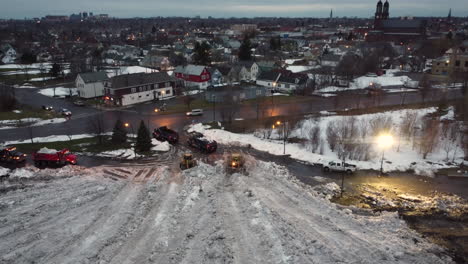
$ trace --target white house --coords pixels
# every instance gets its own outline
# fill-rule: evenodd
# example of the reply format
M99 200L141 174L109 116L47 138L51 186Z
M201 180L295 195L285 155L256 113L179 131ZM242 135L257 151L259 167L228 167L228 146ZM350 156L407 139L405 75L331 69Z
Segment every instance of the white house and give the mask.
M110 79L108 87L105 88L106 102L109 104L123 106L152 101L157 100L165 100L174 97L174 89L177 81L175 78L171 77L165 72L155 72L153 73L143 73L127 74L116 76Z
M88 73L79 73L75 81L75 84L77 88L78 96L82 98L93 98L105 95L104 94L104 90L105 84L109 79L106 72L92 72Z
M14 63L17 57L17 54L15 49L9 44L5 44L5 45L0 46L0 58L3 63L6 64Z

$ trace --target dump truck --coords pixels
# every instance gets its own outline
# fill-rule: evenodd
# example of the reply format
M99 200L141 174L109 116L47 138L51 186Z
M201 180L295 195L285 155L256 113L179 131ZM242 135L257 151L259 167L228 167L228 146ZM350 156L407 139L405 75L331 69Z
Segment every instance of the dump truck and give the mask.
M49 149L45 147L40 149L32 154L32 158L34 162L37 166L45 166L49 165L62 166L70 164L74 165L77 163L77 159L76 155L72 154L68 149L64 149L59 151L54 149Z

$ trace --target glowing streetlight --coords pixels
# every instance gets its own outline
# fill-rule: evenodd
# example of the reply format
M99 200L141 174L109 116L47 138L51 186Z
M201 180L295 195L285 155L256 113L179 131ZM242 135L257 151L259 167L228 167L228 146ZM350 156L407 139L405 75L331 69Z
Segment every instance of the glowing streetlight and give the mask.
M282 124L283 128L283 154L285 155L286 136L286 126L288 123L289 122L283 123L280 121L276 121L274 125L272 125L272 129L276 129L274 128L281 126Z
M383 165L385 150L390 148L394 143L394 139L392 135L388 134L382 134L377 137L376 142L378 146L378 147L382 149L382 154L380 171L380 175L383 175Z
M129 123L125 123L124 125L125 127L129 127L130 126Z
M157 109L156 107L154 110L155 113L158 113L159 111L158 107Z
M134 134L135 136L135 133L133 127L130 123L126 122L125 124L124 122L124 127L128 128L129 127L131 128L133 136ZM133 146L133 151L136 159L136 141Z

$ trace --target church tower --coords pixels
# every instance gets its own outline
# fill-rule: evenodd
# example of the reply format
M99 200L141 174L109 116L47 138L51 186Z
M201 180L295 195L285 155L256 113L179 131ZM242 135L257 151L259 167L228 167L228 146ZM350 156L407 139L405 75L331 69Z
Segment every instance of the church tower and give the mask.
M383 10L382 19L388 19L389 17L389 2L386 0L386 2L384 4Z
M451 22L450 21L452 20L452 14L451 7L448 14L447 21Z
M377 6L375 15L375 19L378 20L382 18L383 12L383 5L381 1L382 0L378 0L380 1L377 4Z

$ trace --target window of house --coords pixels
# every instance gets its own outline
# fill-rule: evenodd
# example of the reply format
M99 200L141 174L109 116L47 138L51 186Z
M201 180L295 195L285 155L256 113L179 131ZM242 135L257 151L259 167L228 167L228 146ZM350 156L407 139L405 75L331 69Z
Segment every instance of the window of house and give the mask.
M166 95L170 95L171 94L171 90L169 89L165 91Z
M169 87L170 86L170 82L166 82L166 87Z
M437 64L439 67L440 63L440 62L438 62Z
M256 90L256 94L257 96L262 94L261 91L262 90Z
M151 90L154 90L154 84L151 84Z
M458 67L460 66L460 62L458 59L455 63L455 66Z
M285 88L290 88L290 86L291 85L287 84L286 83Z
M131 92L134 93L136 93L137 89L135 88L131 88Z

